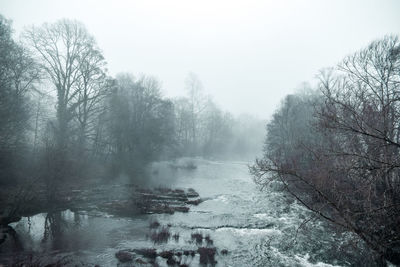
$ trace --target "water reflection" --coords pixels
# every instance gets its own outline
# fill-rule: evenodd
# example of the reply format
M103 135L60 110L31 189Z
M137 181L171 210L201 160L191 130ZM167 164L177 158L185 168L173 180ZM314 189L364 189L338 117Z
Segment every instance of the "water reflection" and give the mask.
M5 253L24 252L45 253L54 251L71 252L76 252L89 251L97 253L101 253L110 248L117 247L121 242L127 238L131 238L140 242L146 240L147 228L148 223L147 217L127 218L112 218L105 214L89 214L68 210L37 214L31 217L24 217L18 222L10 224L10 234L7 234L6 240L0 246L0 253ZM113 252L109 257L114 259ZM2 236L0 233L0 240Z
M65 240L64 236L66 229L70 226L64 215L65 215L65 212L55 211L57 212L51 212L46 214L44 226L44 231L42 241L41 241L43 245L48 246L55 250L62 249L67 240Z
M81 214L68 210L37 214L31 217L23 217L19 222L11 224L4 232L4 241L0 243L0 252L23 251L35 251L64 250L76 250L84 247L97 240L92 232L86 229L89 220L87 215Z

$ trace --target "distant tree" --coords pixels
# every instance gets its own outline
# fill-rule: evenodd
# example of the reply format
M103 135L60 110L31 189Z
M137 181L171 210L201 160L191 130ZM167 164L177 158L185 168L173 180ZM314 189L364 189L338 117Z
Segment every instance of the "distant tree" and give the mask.
M5 172L0 175L0 179L8 177L10 181L14 179L18 169L21 170L22 158L20 158L24 153L23 148L26 144L27 132L29 128L29 120L31 111L29 107L29 97L40 77L40 73L36 63L32 58L24 47L13 40L12 35L11 23L0 15L0 172ZM19 167L13 164L21 165Z
M233 134L232 143L230 147L229 153L233 155L240 156L241 159L248 159L253 160L256 155L260 155L262 145L264 140L265 130L265 121L254 116L247 114L242 114L236 117L235 117L232 130ZM250 134L252 138L248 138Z
M159 82L156 79L144 76L138 79L128 74L122 74L117 76L117 88L112 92L110 102L109 125L111 148L114 166L116 172L123 172L133 177L137 177L137 175L142 173L148 163L155 160L159 159L173 140L174 126L174 114L172 102L161 97Z
M199 138L198 134L200 125L201 125L200 118L202 113L206 107L207 98L205 96L203 90L203 86L200 80L197 75L193 73L189 73L185 80L185 90L187 91L188 105L190 117L190 136L191 144L190 150L192 155L197 154L199 149L198 144Z
M192 115L188 99L184 97L180 97L180 98L173 100L175 121L175 130L176 150L177 150L176 154L180 156L184 155L188 155L191 147L192 141L191 137L192 127Z
M183 156L223 157L235 158L239 157L243 159L254 156L255 151L259 150L259 145L263 134L260 130L264 126L259 119L249 116L245 119L239 119L234 117L231 113L223 111L210 97L204 94L203 87L198 77L191 72L185 80L185 88L187 92L187 96L178 98L173 101L175 113L175 133L176 155ZM250 133L254 138L248 138Z
M202 145L202 151L204 156L215 156L222 155L226 156L232 142L233 134L233 129L234 120L232 115L219 109L215 103L210 99L209 100L206 105L206 107L202 115L203 126L201 130L203 138L201 145Z
M346 58L337 68L327 72L322 72L320 76L320 97L316 97L314 112L304 112L310 105L303 101L297 101L299 105L288 100L276 114L269 125L263 158L257 161L251 169L258 183L264 185L275 178L281 181L289 192L307 207L329 221L356 234L383 259L400 265L400 108L400 44L397 36L388 36L383 39L372 42L368 47Z

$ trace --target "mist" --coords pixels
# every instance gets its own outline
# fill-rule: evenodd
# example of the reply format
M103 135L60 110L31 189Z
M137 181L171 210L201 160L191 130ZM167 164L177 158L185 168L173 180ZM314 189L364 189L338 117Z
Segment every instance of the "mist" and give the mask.
M392 266L400 264L400 166L400 22L398 1L254 1L92 1L39 1L3 0L0 5L0 266Z
M184 79L189 72L196 73L202 81L207 94L211 94L217 104L236 115L243 113L250 113L262 119L268 119L285 95L292 92L304 81L312 81L319 69L337 64L345 56L366 45L372 40L380 38L385 34L398 34L398 16L399 4L395 1L309 1L207 1L197 2L176 0L172 1L83 1L38 1L32 2L3 0L0 6L0 12L8 18L14 20L15 35L20 34L25 27L55 21L61 18L75 19L84 23L88 30L96 39L108 63L108 69L112 75L122 72L131 72L136 75L143 73L154 75L162 82L164 93L171 98L184 95Z

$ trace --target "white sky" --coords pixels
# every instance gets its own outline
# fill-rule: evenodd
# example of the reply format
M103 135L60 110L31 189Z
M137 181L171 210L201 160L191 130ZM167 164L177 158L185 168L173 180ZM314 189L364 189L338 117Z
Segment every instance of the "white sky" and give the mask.
M266 0L262 1L248 0L239 1L231 0L134 0L92 1L76 0L37 0L33 1L11 0L0 0L0 13L7 18L12 19L14 27L19 34L24 26L46 22L53 22L61 18L77 19L85 24L90 33L94 35L108 62L111 74L128 71L137 74L143 73L154 75L162 81L164 94L172 97L184 94L184 79L190 71L196 73L202 81L206 90L221 107L236 114L243 113L255 114L262 118L268 118L284 96L292 92L304 81L312 81L319 69L335 65L346 55L365 46L371 41L390 33L400 34L400 0L308 0L304 1Z

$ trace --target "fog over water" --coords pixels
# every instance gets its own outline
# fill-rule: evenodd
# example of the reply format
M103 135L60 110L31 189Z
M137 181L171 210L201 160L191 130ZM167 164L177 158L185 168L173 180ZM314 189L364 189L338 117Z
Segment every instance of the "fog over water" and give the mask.
M112 0L0 0L0 266L93 266L205 267L242 266L338 267L343 266L391 267L400 265L400 2L395 0Z

